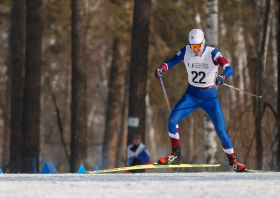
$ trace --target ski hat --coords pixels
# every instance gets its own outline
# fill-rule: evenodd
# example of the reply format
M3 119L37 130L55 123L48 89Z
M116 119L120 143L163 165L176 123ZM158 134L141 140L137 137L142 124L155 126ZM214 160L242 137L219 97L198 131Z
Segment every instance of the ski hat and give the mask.
M133 140L137 139L141 140L141 137L139 135L135 135L133 139Z
M189 43L192 44L199 44L205 42L204 33L201 29L193 29L189 34Z

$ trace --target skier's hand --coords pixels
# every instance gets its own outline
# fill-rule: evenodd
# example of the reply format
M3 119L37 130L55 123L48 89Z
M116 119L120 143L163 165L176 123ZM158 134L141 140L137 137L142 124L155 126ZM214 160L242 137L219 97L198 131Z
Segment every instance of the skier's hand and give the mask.
M155 71L155 75L157 78L161 78L163 73L163 70L161 69L156 69Z
M215 82L216 85L222 85L223 84L225 79L223 75L220 75L216 77Z

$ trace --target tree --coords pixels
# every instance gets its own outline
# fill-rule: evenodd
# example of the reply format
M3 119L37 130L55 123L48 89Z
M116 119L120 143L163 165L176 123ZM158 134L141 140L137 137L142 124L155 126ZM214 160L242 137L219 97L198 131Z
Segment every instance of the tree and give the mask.
M85 59L86 30L86 4L85 0L72 0L72 55L72 91L71 114L71 155L70 172L76 172L82 161L86 159L87 153L87 118L86 85L87 75Z
M24 163L22 167L22 172L30 173L34 172L33 170L33 166L30 166L30 161L27 161L27 159L32 159L35 155L37 162L37 170L38 168L38 162L40 147L40 135L39 131L40 117L40 94L41 72L41 56L42 52L41 48L42 42L42 0L26 0L26 38L25 71L24 98L23 113L23 123L22 127L23 139L23 155Z
M280 73L280 27L280 12L279 10L278 13L278 34L277 38L278 58L278 84L277 103L277 115L276 119L278 131L276 137L276 141L278 146L276 154L276 158L278 166L278 170L280 170L280 77L279 79ZM280 3L280 2L278 2L278 7L280 11Z
M121 103L121 94L123 82L124 74L124 64L121 63L121 60L119 48L119 39L115 37L113 44L113 56L110 73L109 84L108 91L109 89L107 104L106 115L106 119L104 139L104 157L109 160L109 168L113 168L115 165L116 157L117 153L116 152L118 144L118 138L120 129Z
M216 163L215 154L216 156L217 149L216 134L215 129L213 124L206 113L204 115L204 144L205 146L204 151L205 163ZM207 40L207 45L217 48L218 46L218 0L208 0L207 3L208 16L207 17L207 37L206 42Z
M25 0L13 0L12 3L11 20L10 39L11 61L11 123L11 132L10 155L10 173L16 173L20 172L20 162L22 155L23 148L22 145L22 124L23 86L23 79L24 57L24 38L25 16Z
M261 49L259 58L260 66L258 70L257 71L257 87L258 95L262 95L263 93L263 88L265 80L265 61L266 57L265 52L268 45L268 37L269 39L268 31L270 24L270 14L271 0L267 0L266 3L266 10L264 24L263 36ZM263 156L263 146L262 133L261 124L264 112L262 106L263 105L262 100L258 99L257 102L257 107L255 123L256 144L256 160L257 166L256 165L257 170L262 168Z
M140 135L145 144L145 134L146 110L145 102L147 79L148 57L149 35L150 14L151 4L151 0L134 0L134 7L133 24L132 35L131 61L130 70L130 77L129 100L129 110L128 133L127 144L132 143L133 137L135 135Z

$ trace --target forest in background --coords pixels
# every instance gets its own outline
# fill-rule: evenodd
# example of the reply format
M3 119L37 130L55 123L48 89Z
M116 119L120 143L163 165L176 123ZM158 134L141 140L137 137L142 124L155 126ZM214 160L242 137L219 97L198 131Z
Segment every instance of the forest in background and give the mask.
M217 88L226 123L226 129L233 142L235 152L240 162L245 162L250 168L257 167L264 169L279 169L280 157L279 112L278 82L279 28L279 1L269 0L218 0L218 49L230 63L234 70L234 75L227 79L226 83L258 95L264 95L262 100L224 86ZM86 80L86 120L82 121L87 128L86 153L79 153L84 159L79 159L89 171L100 164L100 149L102 148L105 159L109 159L109 166L124 166L126 149L128 133L129 95L131 76L132 37L134 6L134 0L85 0L85 42L83 51ZM42 56L40 81L39 154L44 162L52 160L59 172L69 172L71 157L71 122L73 78L72 67L73 59L71 14L74 8L70 0L42 0ZM188 35L192 29L201 28L207 36L207 0L151 0L150 10L147 75L145 103L146 124L142 139L149 150L153 162L163 156L162 148L166 147L166 155L171 151L167 125L169 113L159 80L154 77L154 70L171 58L183 47L188 45ZM9 171L11 162L11 107L13 103L11 97L12 68L11 53L11 17L13 0L0 0L0 150L0 166L3 171ZM182 155L184 163L204 163L204 112L198 109L180 122ZM183 95L188 85L185 65L181 63L164 74L163 80L172 109ZM220 142L216 136L217 144L216 161L222 164L221 171L228 165ZM136 79L140 72L142 64L132 68ZM223 73L220 67L219 74Z

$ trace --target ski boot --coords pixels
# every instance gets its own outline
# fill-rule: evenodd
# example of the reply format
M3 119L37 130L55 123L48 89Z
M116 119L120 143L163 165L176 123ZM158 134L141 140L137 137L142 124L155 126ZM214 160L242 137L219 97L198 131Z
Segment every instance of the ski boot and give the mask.
M172 149L171 155L170 153L168 156L161 158L158 160L158 164L166 165L171 164L180 164L181 158L181 150L180 146L174 146Z
M229 164L232 170L236 172L246 172L247 168L246 170L246 165L242 164L238 162L237 161L236 157L228 157L229 161Z

